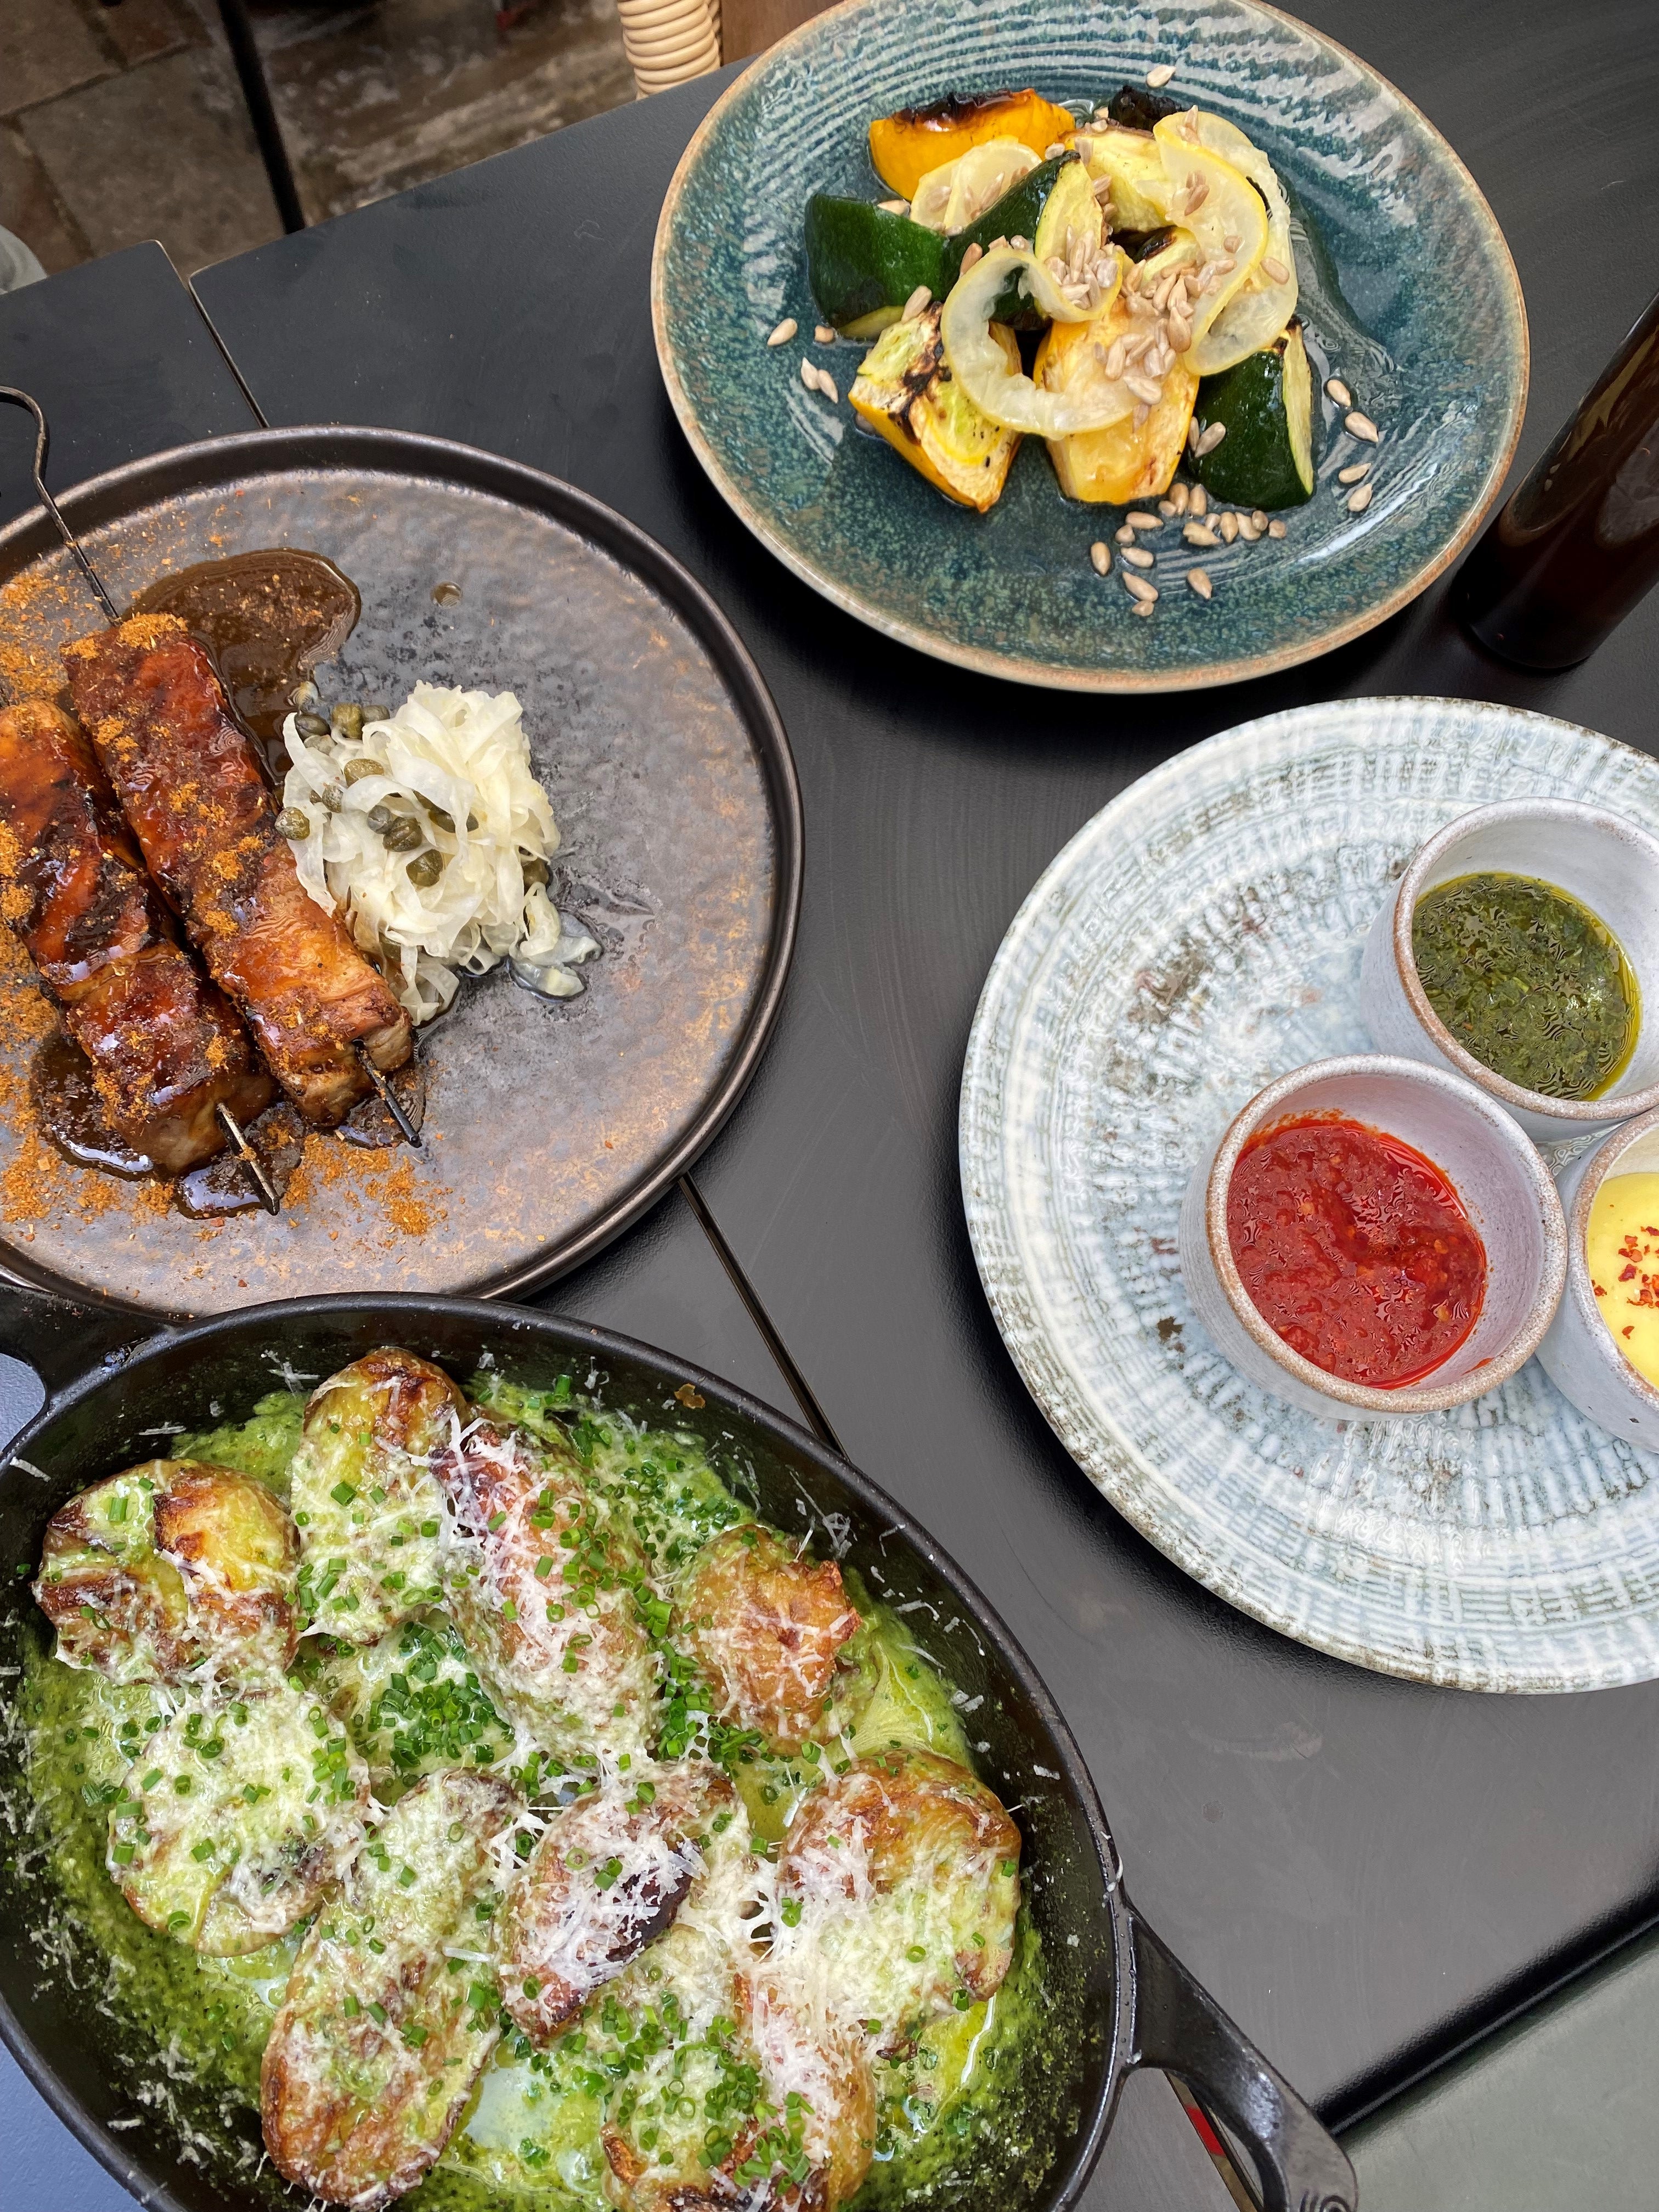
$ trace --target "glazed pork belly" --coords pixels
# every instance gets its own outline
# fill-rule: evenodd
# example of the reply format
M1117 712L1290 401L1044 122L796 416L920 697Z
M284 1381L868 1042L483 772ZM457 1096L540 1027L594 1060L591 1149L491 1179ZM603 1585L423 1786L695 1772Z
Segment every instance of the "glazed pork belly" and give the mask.
M241 1122L253 1119L273 1096L273 1085L231 1007L184 948L82 729L52 702L38 698L0 711L0 908L33 961L67 1034L88 1057L106 1117L117 1133L167 1175L180 1174L221 1152L228 1140L216 1111L222 1104Z
M383 978L353 943L340 916L325 911L303 889L252 743L236 721L208 653L175 617L137 616L72 645L64 654L74 704L137 836L145 862L220 986L245 1018L275 1078L310 1121L334 1127L371 1088L358 1050L385 1072L400 1066L411 1054L411 1024Z

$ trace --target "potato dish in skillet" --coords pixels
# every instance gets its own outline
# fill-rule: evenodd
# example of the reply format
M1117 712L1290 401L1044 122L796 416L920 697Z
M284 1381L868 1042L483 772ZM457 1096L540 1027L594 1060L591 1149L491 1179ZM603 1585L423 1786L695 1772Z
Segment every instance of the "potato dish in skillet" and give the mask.
M416 2189L420 2204L540 2203L660 2212L963 2201L994 2138L1010 2135L1009 2094L1048 2009L1042 1955L1022 1897L1019 1830L972 1767L960 1706L896 1615L827 1557L760 1522L689 1431L646 1431L580 1397L569 1377L538 1394L480 1375L467 1390L412 1352L387 1348L359 1359L303 1398L290 1391L79 1494L52 1518L33 1589L57 1646L29 1668L21 1696L35 1832L109 1969L108 2003L152 2036L170 2075L258 2105L269 2163L297 2193L368 2211Z

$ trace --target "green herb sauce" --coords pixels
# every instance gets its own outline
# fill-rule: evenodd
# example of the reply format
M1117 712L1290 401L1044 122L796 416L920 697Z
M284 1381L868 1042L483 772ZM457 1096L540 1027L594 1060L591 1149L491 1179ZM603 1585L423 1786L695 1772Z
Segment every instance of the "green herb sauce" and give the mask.
M294 2201L262 2160L258 2115L258 2063L303 1930L246 1958L208 1959L148 1929L129 1908L105 1869L109 1812L131 1761L165 1723L157 1694L58 1664L37 1620L23 1636L23 1683L13 1712L22 1757L13 1870L24 1873L36 1945L77 1980L99 1979L141 2103L158 2107L205 2159L277 2204ZM1027 2063L1048 2042L1076 2042L1084 2033L1068 1971L1054 1973L1025 1905L1020 1908L1012 1971L994 1998L932 2024L902 2057L876 2061L878 2141L857 2212L981 2201L988 2189L1033 2188L1075 2114L1052 2110L1061 2069ZM418 2212L486 2212L504 2202L556 2212L611 2212L600 2129L626 2100L630 2054L676 2031L671 2007L628 2006L610 1991L593 2000L577 2028L543 2052L509 2029L437 2167L405 2201ZM329 1698L376 1766L376 1790L387 1800L429 1765L506 1761L512 1741L469 1668L452 1623L437 1611L389 1637L376 1666L318 1636L303 1644L295 1679ZM654 1574L672 1574L720 1530L753 1516L690 1433L645 1431L579 1398L569 1379L537 1394L478 1376L471 1394L503 1416L574 1440L598 1497L630 1530ZM848 1589L865 1624L846 1650L854 1685L846 1726L827 1757L915 1745L970 1763L970 1751L948 1685L914 1641L909 1627L848 1573ZM707 1733L739 1789L758 1844L775 1844L823 1765L772 1753L752 1735L709 1724L705 1692L666 1640L666 1609L653 1638L670 1670L667 1723ZM283 1391L261 1400L249 1421L178 1438L173 1451L252 1473L280 1491L299 1437L304 1397ZM698 2051L708 2082L687 2126L733 2130L750 2115L759 2078L728 2052Z
M1437 886L1419 901L1413 920L1413 948L1418 971L1434 1011L1461 1044L1495 1073L1537 1093L1570 1100L1597 1098L1617 1079L1631 1057L1641 1018L1638 983L1620 945L1602 922L1577 900L1545 882L1514 874L1492 872L1468 875Z

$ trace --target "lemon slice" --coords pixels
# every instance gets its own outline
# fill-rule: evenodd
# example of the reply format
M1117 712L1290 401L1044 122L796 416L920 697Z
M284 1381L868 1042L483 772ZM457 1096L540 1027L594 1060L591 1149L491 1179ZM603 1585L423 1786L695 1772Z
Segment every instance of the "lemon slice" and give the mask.
M1262 259L1190 351L1189 360L1200 376L1218 373L1275 342L1296 313L1298 294L1288 200L1270 161L1236 125L1204 110L1191 111L1200 143L1247 177L1261 194L1267 210L1267 240Z
M1194 305L1189 350L1201 356L1202 341L1228 304L1243 287L1267 251L1267 219L1261 198L1242 171L1200 143L1194 114L1185 113L1159 119L1154 131L1170 185L1169 219L1194 236L1201 252L1200 289Z
M951 234L969 225L1039 162L1036 152L1012 138L991 139L927 173L920 182L911 205L910 219L936 232Z
M983 256L954 286L943 307L940 332L946 365L981 414L1008 429L1049 439L1108 427L1131 413L1135 402L1115 383L1076 394L1042 390L1009 361L992 328L992 313L1005 289L1013 283L1053 323L1090 322L1115 295L1121 280L1123 257L1114 253L1111 282L1094 307L1079 307L1067 300L1034 252L1001 246Z

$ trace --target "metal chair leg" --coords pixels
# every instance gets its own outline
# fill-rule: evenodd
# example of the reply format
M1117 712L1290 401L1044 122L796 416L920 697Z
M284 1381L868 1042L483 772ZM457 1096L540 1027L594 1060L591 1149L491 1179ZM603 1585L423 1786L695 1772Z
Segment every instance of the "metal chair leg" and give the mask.
M245 0L217 0L220 15L276 207L285 231L291 234L307 227Z

